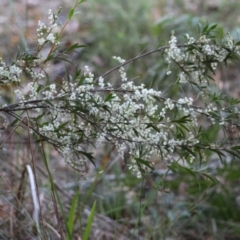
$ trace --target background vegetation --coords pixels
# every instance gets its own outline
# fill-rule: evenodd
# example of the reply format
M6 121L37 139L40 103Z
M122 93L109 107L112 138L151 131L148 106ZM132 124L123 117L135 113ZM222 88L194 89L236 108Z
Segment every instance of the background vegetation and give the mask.
M54 206L61 205L59 213L61 222L67 222L73 234L67 234L63 224L63 232L71 239L80 239L87 236L86 226L91 218L91 210L95 212L89 239L165 239L169 240L192 239L220 239L240 239L240 166L238 157L222 162L215 156L203 163L200 167L218 180L206 178L199 174L191 174L179 165L169 170L156 159L156 171L139 180L124 168L124 164L116 155L115 151L107 145L94 151L97 168L90 167L88 176L84 179L63 161L56 151L46 146L44 156L40 154L39 148L35 145L31 153L27 133L19 132L2 144L0 182L1 186L0 207L0 239L34 239L35 232L32 223L33 204L31 198L31 190L24 170L32 156L36 165L36 174L41 205L41 218L44 226L42 239L59 239L59 220L54 212ZM237 38L239 34L239 15L240 3L236 1L200 1L174 0L170 1L144 0L131 1L123 0L89 0L80 6L79 11L65 32L65 47L76 42L89 45L74 55L73 60L83 67L88 64L96 75L100 75L114 66L112 55L120 56L125 59L130 59L141 53L154 49L166 43L173 29L180 40L186 32L197 35L197 24L218 23L217 33L222 37L224 32L229 32ZM22 2L16 3L10 0L0 3L9 11L0 14L3 18L0 31L0 53L6 61L15 57L18 48L29 48L34 45L34 38L37 20L45 16L48 3L55 7L60 3L55 1L41 2L33 4ZM142 81L149 86L154 86L162 91L167 91L176 96L181 90L175 84L175 75L166 76L166 65L159 54L131 64L127 67L128 74L136 81ZM217 72L214 78L213 92L218 86L222 91L239 98L239 63L231 65L228 69L223 66ZM57 61L49 67L50 77L57 78L66 69L71 72L71 66ZM226 140L239 142L239 132L226 129ZM15 95L7 88L2 90L2 101L7 103ZM51 177L55 183L59 198L53 201L51 197ZM71 1L61 2L63 9L62 20L66 18ZM217 138L218 129L212 129L211 138ZM46 171L43 159L49 162L50 174ZM107 80L117 83L115 72ZM3 142L9 133L4 132L1 137Z

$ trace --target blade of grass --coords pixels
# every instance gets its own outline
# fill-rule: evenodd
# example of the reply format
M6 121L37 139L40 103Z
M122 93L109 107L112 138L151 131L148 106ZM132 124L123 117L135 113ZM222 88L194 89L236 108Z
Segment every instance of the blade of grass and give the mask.
M70 236L67 237L68 240L71 240L72 238L73 231L74 225L75 214L76 208L78 202L79 196L79 192L77 191L74 196L72 201L69 213L67 225L68 231L70 235Z
M94 219L96 205L96 201L95 201L91 210L88 220L85 232L84 233L83 240L88 240L89 238L89 236L91 228L92 223Z

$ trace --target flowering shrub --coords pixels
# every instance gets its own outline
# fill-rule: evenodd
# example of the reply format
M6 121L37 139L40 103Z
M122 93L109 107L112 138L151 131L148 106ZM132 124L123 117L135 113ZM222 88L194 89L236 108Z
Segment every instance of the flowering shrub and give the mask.
M120 65L99 77L95 77L87 66L83 69L76 68L74 75L67 74L62 79L61 83L53 82L48 83L48 77L46 72L49 62L57 58L70 61L70 54L77 49L84 47L76 43L60 53L58 49L61 45L60 38L65 27L72 17L78 4L83 1L77 2L74 7L69 13L67 22L59 28L58 16L61 12L55 13L49 10L49 24L39 21L37 32L37 51L33 54L24 53L19 55L16 61L7 66L1 59L0 76L0 85L10 84L15 90L17 101L11 104L1 106L1 112L6 115L5 129L14 124L26 125L31 129L31 133L40 141L45 141L54 146L70 165L85 173L87 159L94 163L93 154L87 150L89 145L98 146L106 142L116 147L118 153L127 163L129 169L140 178L144 172L153 171L154 165L151 159L156 155L161 162L169 166L174 162L181 160L188 163L187 168L192 169L191 164L198 163L206 159L210 152L217 153L220 159L227 155L238 156L240 146L227 144L223 141L213 142L206 141L205 137L213 125L221 126L223 130L228 125L239 127L236 123L239 118L238 100L211 92L212 76L219 63L227 64L240 55L239 42L235 42L229 35L223 40L218 40L214 34L217 25L207 25L203 28L199 28L199 36L195 38L186 34L186 42L179 45L173 31L170 40L167 45L127 61L119 57L113 57ZM168 94L152 88L148 88L143 84L136 84L128 78L124 66L154 53L163 54L168 64L166 75L171 75L172 65L176 65L179 70L178 78L176 84L192 86L193 90L189 95L174 99L169 99ZM119 70L119 85L115 86L110 82L106 80L106 76L112 72ZM21 88L24 74L31 75L31 80L25 89ZM46 57L42 57L42 48L51 45L50 49ZM8 121L8 115L13 117L16 121ZM207 125L203 127L201 123L203 118Z

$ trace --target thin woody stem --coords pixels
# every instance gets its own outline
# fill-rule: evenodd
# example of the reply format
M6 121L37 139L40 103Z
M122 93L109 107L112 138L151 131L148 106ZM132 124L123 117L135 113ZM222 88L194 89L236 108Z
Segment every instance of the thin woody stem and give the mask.
M168 46L165 46L158 48L137 56L133 58L128 60L121 64L113 68L106 72L102 75L99 77L104 77L109 74L120 68L133 62L137 60L145 57L152 54L157 52L161 52L170 47ZM182 44L177 46L180 48L186 46L184 45L186 44Z

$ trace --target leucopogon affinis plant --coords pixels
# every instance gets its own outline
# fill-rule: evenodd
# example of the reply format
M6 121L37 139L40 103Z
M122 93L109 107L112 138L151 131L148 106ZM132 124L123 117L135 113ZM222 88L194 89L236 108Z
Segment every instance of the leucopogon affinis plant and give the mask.
M206 152L215 152L221 160L227 154L235 157L239 155L240 145L232 145L219 142L206 142L202 141L203 128L199 122L199 118L205 118L209 122L209 126L218 125L223 128L228 124L238 127L237 123L240 116L238 104L239 100L230 97L222 98L220 94L212 93L208 83L212 81L212 76L220 63L227 64L240 56L240 44L227 35L225 39L218 39L214 34L217 25L207 25L199 29L199 36L195 38L186 34L184 43L178 44L174 31L168 43L164 46L126 61L120 57L113 57L118 65L97 78L86 65L83 69L76 67L75 73L71 75L67 73L60 83L48 81L47 70L49 63L59 57L67 59L71 52L84 46L77 43L60 52L62 32L73 16L77 7L82 1L77 1L74 7L69 11L68 18L65 24L61 25L57 19L61 11L55 13L49 9L49 20L48 24L39 21L37 31L37 50L18 54L16 60L7 65L1 58L0 77L0 86L11 85L16 96L14 103L1 105L0 110L5 117L5 129L20 124L30 128L32 134L39 141L44 141L54 146L70 165L85 174L87 161L94 163L94 157L88 149L89 144L96 147L109 143L116 147L117 153L126 161L128 168L140 178L144 172L154 171L153 156L158 157L159 161L167 165L180 160L186 161L190 164L206 160ZM150 57L152 54L162 54L167 63L166 76L172 74L172 65L177 66L179 71L176 84L191 85L195 88L194 95L172 99L160 91L152 88L148 88L143 84L136 84L128 78L125 66L144 57ZM115 86L105 78L113 71L119 71L119 84ZM43 58L42 51L47 46L51 46L47 56ZM31 81L23 88L25 75L31 76ZM8 120L11 115L12 122Z

